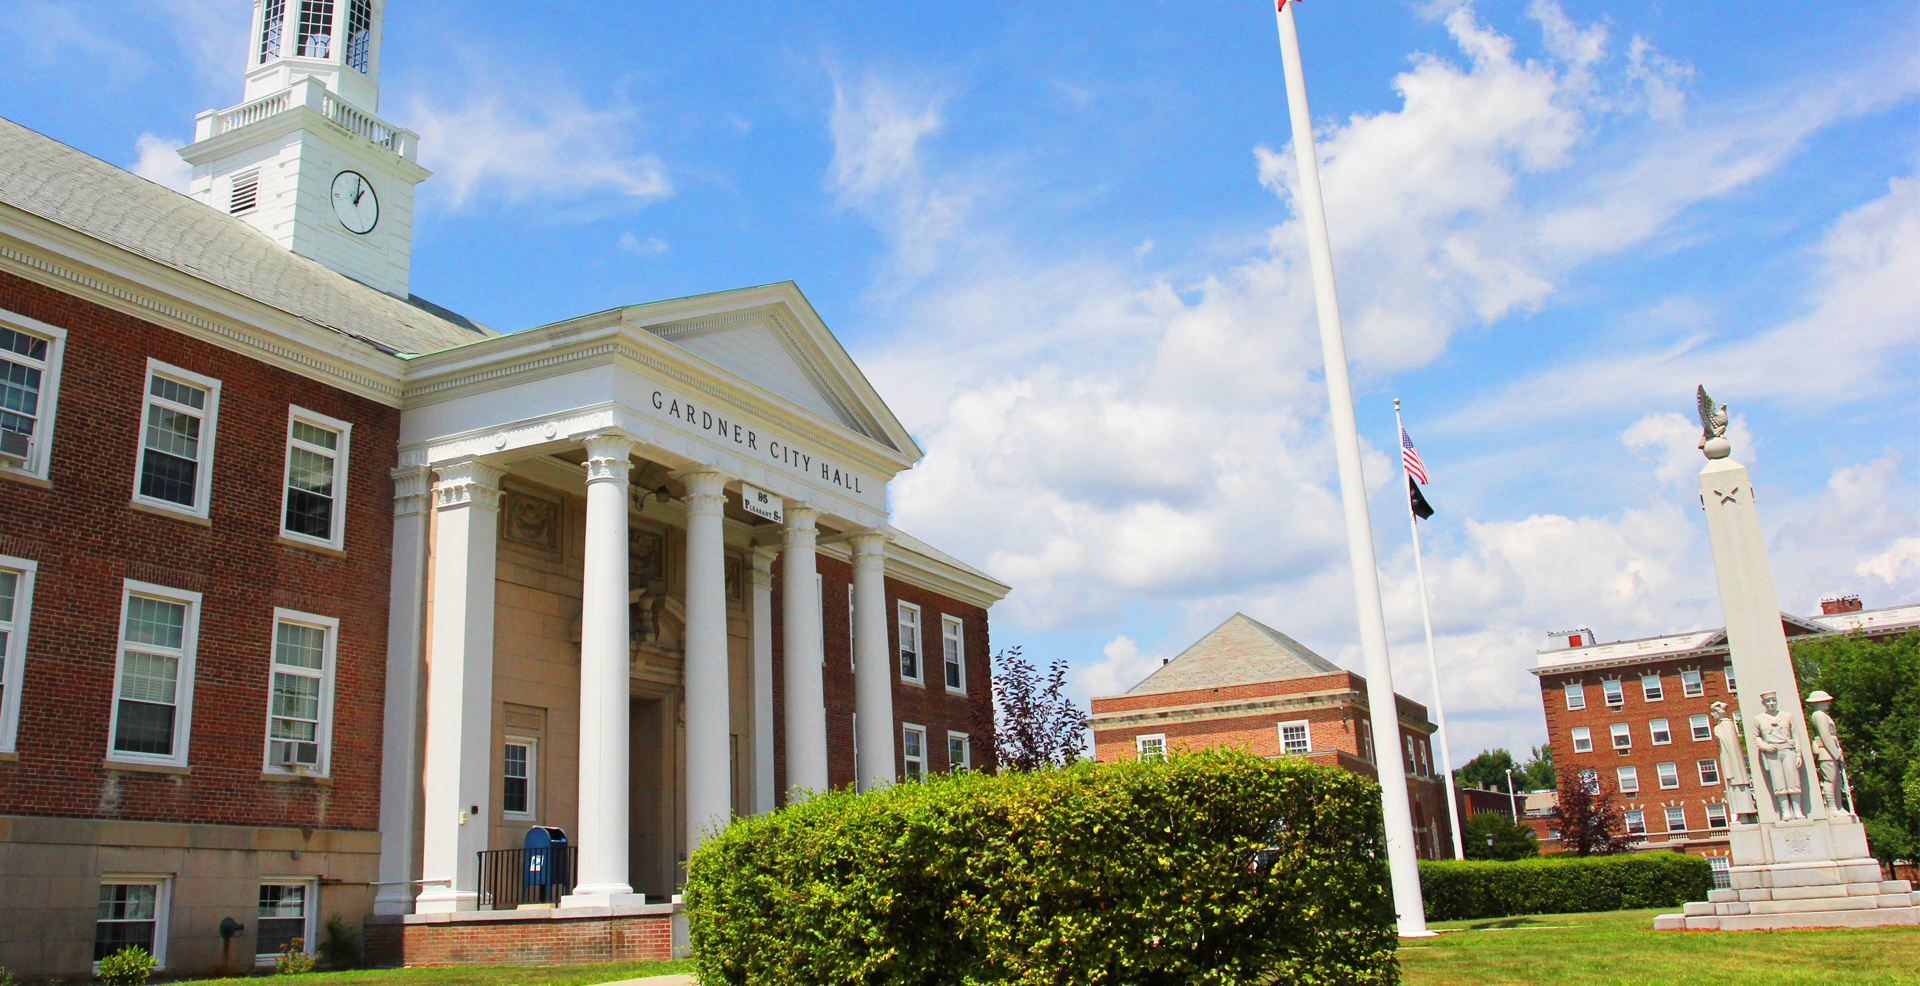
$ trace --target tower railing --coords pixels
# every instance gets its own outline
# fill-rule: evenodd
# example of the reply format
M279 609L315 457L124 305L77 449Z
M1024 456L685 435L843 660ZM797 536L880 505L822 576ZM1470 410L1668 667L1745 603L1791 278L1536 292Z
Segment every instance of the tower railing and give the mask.
M417 135L411 131L392 125L328 91L314 78L299 79L289 87L225 110L201 113L196 130L196 141L237 130L292 110L301 105L310 107L338 126L402 157L412 160L417 150Z

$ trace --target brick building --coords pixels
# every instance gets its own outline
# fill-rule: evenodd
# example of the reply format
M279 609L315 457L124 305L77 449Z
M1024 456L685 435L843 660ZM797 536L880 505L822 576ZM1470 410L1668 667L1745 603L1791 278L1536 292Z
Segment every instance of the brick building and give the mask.
M1377 778L1365 678L1337 667L1288 636L1238 612L1124 694L1093 698L1089 727L1093 731L1095 759L1108 762L1184 748L1236 745L1262 756L1292 755ZM1421 858L1452 858L1444 782L1434 770L1430 740L1437 727L1428 721L1424 706L1397 695L1404 748L1398 751L1410 799L1416 847Z
M1738 710L1724 629L1715 629L1599 644L1588 629L1551 634L1549 649L1538 652L1536 665L1551 747L1562 781L1574 776L1615 792L1629 834L1641 849L1682 850L1714 860L1727 859L1729 818L1709 711L1720 700ZM1920 628L1920 605L1866 611L1852 597L1824 602L1822 615L1807 617L1780 614L1789 641L1851 632L1877 638ZM1547 852L1558 847L1558 834L1545 814L1551 800L1529 798L1528 818Z
M503 335L408 292L417 137L377 116L381 0L256 4L243 102L197 119L191 196L166 189L0 119L0 967L29 976L86 976L97 958L130 943L149 948L169 973L249 969L296 937L312 948L328 916L368 923L368 946L385 958L418 962L571 960L667 954L687 854L713 824L778 805L790 789L877 783L992 761L988 610L1008 587L888 525L886 485L921 453L795 285L783 283L621 308ZM480 885L476 854L513 849L533 824L566 828L577 848L579 884L559 908L513 921L472 920L497 899Z

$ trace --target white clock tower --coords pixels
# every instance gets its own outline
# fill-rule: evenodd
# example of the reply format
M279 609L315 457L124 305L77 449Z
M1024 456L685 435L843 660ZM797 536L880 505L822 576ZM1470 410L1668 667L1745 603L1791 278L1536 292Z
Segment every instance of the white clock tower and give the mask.
M377 289L405 299L408 293L414 186L431 174L417 163L417 135L377 117L384 0L255 0L243 102L229 109L204 111L196 119L195 142L179 152L195 168L190 193L202 202L247 220L286 248Z

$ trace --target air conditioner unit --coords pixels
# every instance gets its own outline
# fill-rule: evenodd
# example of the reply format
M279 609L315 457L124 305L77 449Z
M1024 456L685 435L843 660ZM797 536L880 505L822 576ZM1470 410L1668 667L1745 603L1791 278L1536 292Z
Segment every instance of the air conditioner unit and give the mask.
M5 460L17 465L24 465L31 451L31 438L28 434L7 430L0 430L0 460Z
M316 767L318 759L318 744L313 742L293 741L276 741L276 766L292 769Z

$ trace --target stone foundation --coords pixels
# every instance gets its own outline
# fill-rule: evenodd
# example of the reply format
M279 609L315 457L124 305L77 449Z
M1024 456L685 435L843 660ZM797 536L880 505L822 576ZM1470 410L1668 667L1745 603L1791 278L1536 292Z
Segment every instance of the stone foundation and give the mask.
M1656 916L1654 930L1751 930L1795 928L1920 925L1920 896L1906 880L1881 880L1881 865L1869 857L1846 860L1733 867L1730 872L1733 888L1710 891L1707 901L1685 903L1683 913Z
M383 966L535 965L670 959L687 952L681 905L664 903L610 907L560 908L370 916L365 923L366 956L370 963Z

